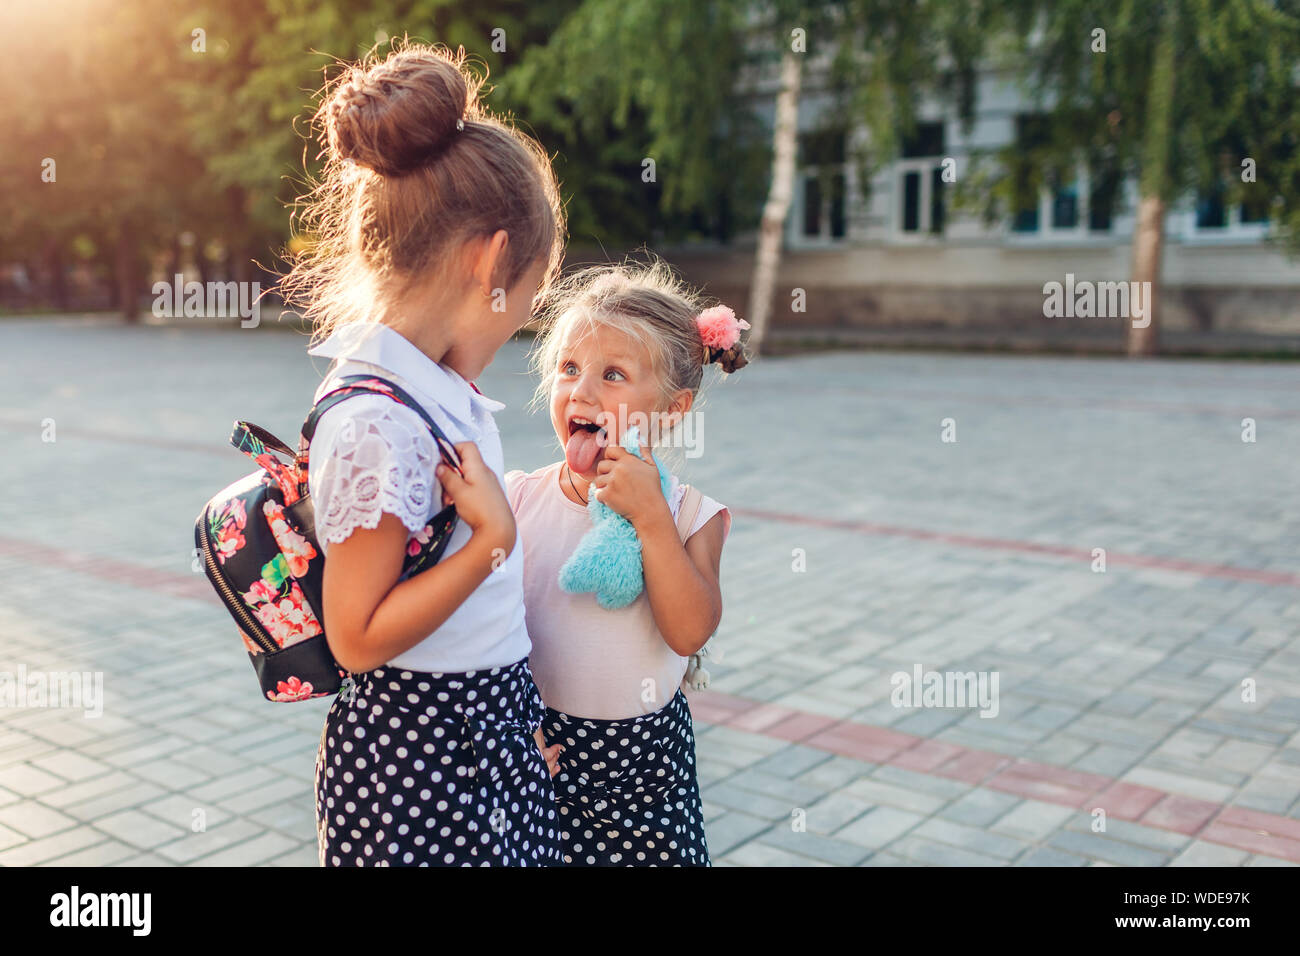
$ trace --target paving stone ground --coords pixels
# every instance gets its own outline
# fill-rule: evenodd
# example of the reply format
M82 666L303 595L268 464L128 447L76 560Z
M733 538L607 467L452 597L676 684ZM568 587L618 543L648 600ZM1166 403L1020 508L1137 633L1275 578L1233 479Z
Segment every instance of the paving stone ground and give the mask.
M678 473L733 509L734 527L722 560L725 611L711 690L693 697L709 844L716 865L1260 866L1300 863L1300 517L1294 452L1300 445L1300 366L1274 364L845 352L763 360L711 388L703 404L704 455L685 461ZM56 707L0 707L0 865L316 865L310 781L326 703L263 704L231 626L192 563L192 519L208 496L252 467L223 444L236 417L292 437L325 363L306 356L304 337L273 329L118 327L90 321L0 321L0 519L0 672L90 671L103 674L102 716ZM527 414L526 342L510 343L478 384L509 407L498 415L509 467L532 469L556 459L546 416ZM975 707L894 706L892 677L922 670L999 676L996 717ZM1253 419L1257 441L1242 442L1243 419ZM1106 549L1106 571L1093 570L1095 548Z

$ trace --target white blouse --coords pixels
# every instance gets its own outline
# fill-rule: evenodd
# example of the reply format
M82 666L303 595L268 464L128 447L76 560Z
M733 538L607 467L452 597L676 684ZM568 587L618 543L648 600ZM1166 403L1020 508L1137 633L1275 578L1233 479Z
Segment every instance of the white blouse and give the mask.
M442 506L442 489L433 471L440 458L427 426L416 412L383 395L362 395L340 402L321 416L309 450L309 487L315 510L317 535L327 558L329 545L345 540L357 528L375 529L383 513L394 514L414 536ZM452 443L475 442L485 463L504 486L502 445L492 413L506 406L482 395L451 368L433 361L399 333L380 323L345 325L308 352L335 360L316 394L317 401L346 375L373 374L390 380L415 398ZM523 598L523 551L518 535L510 555L434 633L387 664L410 671L457 673L508 665L529 656L531 644L526 627ZM444 559L464 546L472 531L459 521L444 552Z

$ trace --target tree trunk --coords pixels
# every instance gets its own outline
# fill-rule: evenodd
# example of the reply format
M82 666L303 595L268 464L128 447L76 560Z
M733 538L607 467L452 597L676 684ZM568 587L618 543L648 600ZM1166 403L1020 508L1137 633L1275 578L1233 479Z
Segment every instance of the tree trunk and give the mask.
M123 225L119 233L116 245L114 269L118 305L124 319L131 324L139 321L139 295L140 291L133 232Z
M1158 303L1160 295L1160 277L1164 232L1165 202L1157 196L1145 196L1140 199L1134 236L1131 280L1137 284L1146 304L1146 326L1140 328L1130 320L1127 333L1127 352L1132 357L1155 355L1159 347Z
M232 247L229 255L228 266L229 277L238 282L244 282L251 281L254 277L255 266L252 260L252 256L247 246L241 242Z
M47 300L60 312L67 311L69 306L68 284L65 272L65 260L59 239L50 239L46 245L43 265L47 286Z
M751 326L746 343L752 355L761 355L771 314L773 297L782 252L784 228L794 188L797 141L797 126L803 54L787 49L781 62L781 87L777 97L774 130L774 155L772 183L762 216L747 318Z
M1158 349L1160 316L1158 310L1165 209L1170 190L1169 163L1170 141L1175 83L1176 39L1175 4L1166 6L1150 78L1139 190L1138 220L1133 240L1132 281L1150 284L1136 286L1140 290L1146 290L1147 308L1144 327L1137 327L1130 321L1127 334L1127 352L1132 357L1154 355Z

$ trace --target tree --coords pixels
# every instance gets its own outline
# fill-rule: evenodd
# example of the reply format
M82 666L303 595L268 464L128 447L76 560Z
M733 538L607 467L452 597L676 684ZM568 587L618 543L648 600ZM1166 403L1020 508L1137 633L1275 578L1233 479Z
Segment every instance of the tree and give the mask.
M1222 188L1229 203L1248 201L1270 208L1281 234L1295 244L1300 220L1300 173L1294 103L1300 90L1300 5L1294 0L1219 0L1214 4L1183 0L1038 0L1022 22L1016 61L1043 116L1032 170L1020 143L1003 151L1005 174L988 198L995 204L1015 201L1041 184L1044 172L1070 170L1080 161L1110 177L1131 177L1138 182L1137 224L1133 241L1132 280L1151 282L1153 308L1147 328L1129 328L1128 352L1137 357L1158 350L1160 267L1166 213L1171 202L1190 191ZM1242 176L1245 159L1252 159L1252 179Z
M747 342L748 350L756 356L761 353L766 336L783 245L785 225L794 188L798 139L798 112L803 70L801 59L805 51L792 41L789 49L782 52L779 85L776 97L773 136L772 182L761 218L751 286L748 314L751 327Z
M518 65L507 71L496 95L517 113L555 155L555 166L565 190L571 235L576 242L641 242L696 237L724 240L753 221L764 164L762 130L736 85L749 55L737 38L743 34L745 4L732 0L584 0L569 10L543 44L529 45Z
M182 17L206 30L208 51L190 65L181 85L188 131L206 159L210 190L225 203L214 224L231 242L235 268L246 270L252 261L273 262L289 234L290 208L319 167L318 147L309 124L318 102L316 94L345 61L354 60L373 50L382 55L389 41L408 35L413 39L464 47L494 74L513 61L543 33L542 18L565 6L564 1L540 4L509 0L468 5L450 0L369 0L347 4L320 3L316 0L227 0L197 5Z
M503 83L503 94L558 151L557 166L569 185L571 232L581 238L657 240L694 234L725 240L742 227L760 226L751 291L749 349L761 351L775 285L796 165L798 108L807 57L822 59L816 88L834 93L837 107L825 119L830 125L867 127L871 145L858 156L862 169L891 157L895 142L913 120L916 97L924 90L973 92L971 65L995 14L1011 5L1005 0L954 4L933 0L812 0L584 0L561 24L544 48L529 50ZM779 74L776 122L765 130L752 104L766 97L771 74ZM967 108L974 100L968 94L958 100Z
M114 277L115 302L128 320L136 317L143 285L146 248L194 212L201 162L176 119L181 113L170 79L183 40L169 31L168 0L129 0L121 3L83 0L73 9L32 6L5 9L0 32L0 82L24 95L9 97L0 109L7 135L3 180L12 217L3 253L22 257L24 247L42 249L57 288L65 262L87 256ZM79 24L77 30L66 30L66 16ZM60 43L43 42L56 34Z
M822 129L841 130L854 145L851 150L864 191L874 170L894 158L899 140L915 127L918 99L927 93L951 104L963 122L972 122L975 102L975 66L987 43L1023 5L1013 0L974 0L959 4L933 0L900 3L889 0L841 0L837 2L804 2L776 0L768 6L771 36L780 37L780 75L773 128L773 162L770 188L762 219L751 286L749 350L758 355L764 349L796 170L799 100L809 86L831 93L833 106L821 119ZM805 57L825 64L817 76L804 80ZM851 136L861 130L866 137Z
M399 34L468 48L495 72L546 37L547 27L577 0L501 0L473 5L445 0L370 0L343 5L302 0L66 0L60 5L0 5L0 78L22 94L0 103L7 148L0 152L1 187L10 215L0 246L4 259L28 261L52 277L50 297L59 301L64 264L86 258L111 277L117 304L129 318L138 311L149 259L175 247L182 233L196 234L199 263L240 280L252 278L254 263L273 264L289 234L289 207L317 166L316 145L307 134L317 92L340 59L353 59ZM204 262L204 249L218 250L224 262Z

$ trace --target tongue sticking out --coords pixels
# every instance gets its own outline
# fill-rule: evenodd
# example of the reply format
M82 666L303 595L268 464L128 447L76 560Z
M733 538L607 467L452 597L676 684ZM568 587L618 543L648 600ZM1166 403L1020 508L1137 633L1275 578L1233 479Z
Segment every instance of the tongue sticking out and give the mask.
M585 474L591 471L603 453L603 441L600 433L578 429L569 438L565 448L566 460L571 471L580 474Z

